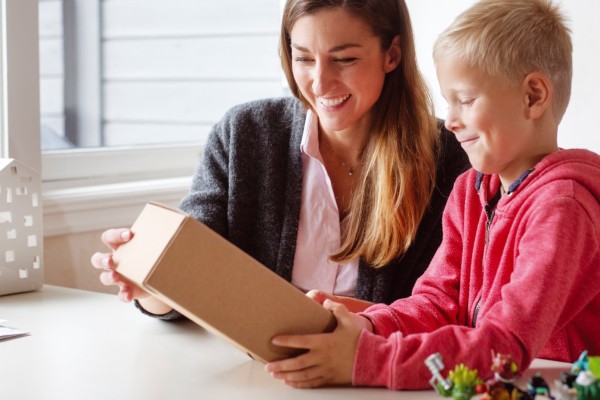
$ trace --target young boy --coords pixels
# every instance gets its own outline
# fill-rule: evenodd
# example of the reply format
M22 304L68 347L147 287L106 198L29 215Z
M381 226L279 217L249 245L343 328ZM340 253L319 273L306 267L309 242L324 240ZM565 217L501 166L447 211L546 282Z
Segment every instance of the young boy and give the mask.
M332 334L276 337L274 344L308 349L307 354L266 365L267 370L296 388L340 384L384 386L396 389L427 388L430 375L423 361L430 355L440 351L449 369L460 362L485 374L492 362L490 350L511 355L524 370L535 357L573 362L585 348L592 354L600 354L600 156L585 150L562 150L557 147L557 129L569 101L572 69L572 48L569 31L559 10L550 0L482 0L458 17L441 35L433 48L440 88L449 106L446 123L466 152L474 168L459 177L445 209L443 241L427 272L419 279L411 297L386 305L374 305L358 316L328 299L323 303L338 317L338 328Z

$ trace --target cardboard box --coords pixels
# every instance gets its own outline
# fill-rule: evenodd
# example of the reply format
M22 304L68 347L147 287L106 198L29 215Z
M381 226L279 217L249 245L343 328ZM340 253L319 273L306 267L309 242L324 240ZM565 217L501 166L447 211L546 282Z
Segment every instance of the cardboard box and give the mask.
M118 265L117 271L206 329L224 337L252 357L265 362L285 358L299 354L297 350L275 346L270 343L272 337L282 334L301 334L327 332L334 330L336 322L332 314L292 285L200 222L177 211L155 203L148 203L131 228L134 233L134 238L115 252L114 258Z

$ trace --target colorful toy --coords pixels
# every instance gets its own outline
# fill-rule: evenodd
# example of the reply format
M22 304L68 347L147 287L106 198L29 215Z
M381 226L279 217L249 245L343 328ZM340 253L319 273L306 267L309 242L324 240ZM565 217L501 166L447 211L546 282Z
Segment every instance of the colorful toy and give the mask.
M574 362L571 368L571 374L575 376L577 376L581 371L585 371L589 370L589 364L588 351L586 350L582 352L577 361Z
M478 371L474 369L470 369L463 364L457 365L454 370L450 371L446 379L440 374L444 368L441 353L434 353L425 360L426 365L432 373L432 377L430 383L437 393L444 397L451 397L455 400L470 400L475 394L480 393L476 390L481 388L482 381L478 376Z
M537 372L534 376L530 377L527 382L527 392L531 398L536 398L537 395L543 395L548 398L553 399L550 392L550 388L548 384L544 379L541 374L542 373Z
M514 399L527 400L533 400L534 396L516 386L514 383L519 374L519 368L512 356L500 353L495 353L492 349L492 362L491 369L494 373L494 377L486 381L487 391L481 399L492 400L510 400Z
M600 357L596 356L595 357L589 356L587 351L584 350L576 362L574 362L569 372L562 372L560 380L555 381L555 387L559 395L559 400L600 400Z
M477 394L483 393L482 400L533 400L541 398L563 400L600 400L600 356L589 356L587 351L583 352L568 372L562 372L560 380L555 381L554 385L556 397L552 397L549 385L538 372L527 380L527 390L523 390L516 385L515 381L519 374L518 366L511 356L492 352L492 361L491 370L494 374L493 378L484 382L478 376L478 370L470 369L463 364L459 364L451 371L445 379L441 372L445 369L441 354L437 353L431 355L425 360L425 364L431 372L432 376L430 383L437 393L444 397L451 397L455 400L469 400Z

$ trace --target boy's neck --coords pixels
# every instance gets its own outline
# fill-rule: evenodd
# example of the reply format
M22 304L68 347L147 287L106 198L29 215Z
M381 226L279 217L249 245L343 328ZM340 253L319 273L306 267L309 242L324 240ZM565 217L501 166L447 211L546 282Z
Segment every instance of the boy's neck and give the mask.
M502 188L505 193L508 192L510 185L517 181L522 174L532 168L547 156L559 150L557 140L558 126L555 122L552 113L545 113L547 114L538 120L534 128L537 132L531 137L535 138L530 142L530 147L526 154L521 157L518 165L510 166L504 171L499 174Z
M518 180L521 175L527 171L531 169L537 164L544 158L549 155L559 150L557 146L542 152L531 156L526 163L521 163L518 169L512 169L510 173L502 173L498 175L500 179L503 192L503 194L508 192L511 185Z

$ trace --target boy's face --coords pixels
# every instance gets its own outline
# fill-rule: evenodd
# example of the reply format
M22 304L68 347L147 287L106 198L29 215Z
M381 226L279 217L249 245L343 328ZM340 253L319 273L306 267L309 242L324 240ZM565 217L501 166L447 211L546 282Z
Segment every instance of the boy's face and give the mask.
M445 124L448 129L453 132L468 156L471 164L477 171L487 174L498 173L504 185L514 182L522 172L532 167L532 150L536 148L534 131L530 120L526 117L527 95L522 85L512 86L478 71L462 61L450 56L437 62L437 74L442 94L448 104L448 112Z

